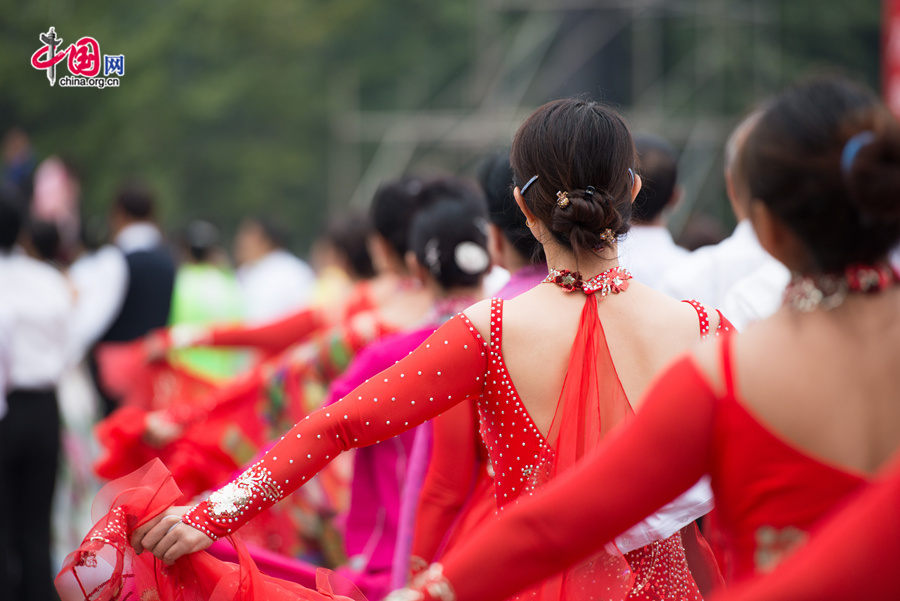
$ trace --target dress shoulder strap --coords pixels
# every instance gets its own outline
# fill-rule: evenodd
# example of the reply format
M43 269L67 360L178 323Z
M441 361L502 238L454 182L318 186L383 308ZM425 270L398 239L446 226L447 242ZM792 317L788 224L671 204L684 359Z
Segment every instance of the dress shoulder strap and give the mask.
M503 300L499 298L491 298L490 325L490 337L489 344L491 354L500 354L502 346L502 327L503 305Z
M720 337L720 353L722 369L722 375L725 387L725 391L728 399L736 399L735 393L734 370L732 355L732 344L733 336L727 334Z
M698 301L694 299L684 300L682 302L686 303L693 307L698 314L700 334L702 340L709 336L710 331L709 316L704 306Z

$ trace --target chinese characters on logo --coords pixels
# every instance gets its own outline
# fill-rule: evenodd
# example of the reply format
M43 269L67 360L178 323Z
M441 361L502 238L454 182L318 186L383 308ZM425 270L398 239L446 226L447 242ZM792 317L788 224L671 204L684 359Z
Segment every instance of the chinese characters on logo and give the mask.
M36 69L45 71L50 85L54 86L57 80L57 65L65 59L68 71L73 77L64 76L60 80L60 85L66 87L116 87L120 84L118 78L125 75L125 55L101 55L99 42L91 36L83 36L62 51L63 38L58 37L54 27L50 27L48 31L37 36L43 45L31 55L31 65ZM97 78L101 71L102 66L103 78Z

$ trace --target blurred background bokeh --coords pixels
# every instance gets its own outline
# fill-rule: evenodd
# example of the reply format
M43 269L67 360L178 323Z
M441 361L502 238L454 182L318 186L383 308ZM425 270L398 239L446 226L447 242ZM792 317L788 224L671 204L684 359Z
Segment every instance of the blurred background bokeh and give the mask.
M292 230L292 247L304 252L329 215L350 205L365 206L378 182L405 172L447 171L469 173L486 152L507 144L522 117L548 98L584 94L612 103L625 112L635 130L662 134L681 150L680 169L686 194L670 225L678 236L691 216L709 216L709 227L727 232L734 221L724 197L721 170L723 142L740 115L760 99L806 73L838 69L878 89L883 5L877 0L451 0L270 0L242 1L160 0L114 3L91 0L1 0L0 31L0 126L7 156L29 145L35 161L58 154L79 177L82 213L102 223L119 181L138 175L157 189L164 227L173 228L196 216L212 220L230 234L244 214L273 215ZM125 75L118 89L49 88L46 76L29 65L29 56L41 45L37 37L52 25L67 44L86 34L97 38L102 53L125 54Z

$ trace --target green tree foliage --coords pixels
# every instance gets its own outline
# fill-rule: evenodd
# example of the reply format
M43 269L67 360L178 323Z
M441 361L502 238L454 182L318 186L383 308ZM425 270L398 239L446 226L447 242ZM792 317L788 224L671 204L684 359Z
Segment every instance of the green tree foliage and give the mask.
M353 114L341 112L340 103L350 97L351 108L366 111L433 108L472 109L479 100L474 74L504 51L528 11L525 0L219 0L152 0L114 3L97 0L0 0L0 132L16 124L30 133L40 157L55 153L70 159L81 171L86 211L104 212L119 181L133 175L147 180L159 191L164 221L173 226L194 215L212 219L229 228L245 213L274 214L295 233L298 240L307 244L331 209L328 199L354 189L356 173L329 173L334 129ZM824 2L820 0L694 0L653 5L647 10L601 2L597 10L632 15L660 38L646 90L629 82L628 73L644 70L642 53L628 39L630 27L601 56L602 65L581 72L562 89L530 88L524 104L536 104L576 88L621 103L626 111L656 110L662 132L677 141L684 132L666 130L667 116L683 121L736 118L754 101L777 90L796 77L825 65L836 66L877 86L880 2ZM46 78L29 65L30 54L39 47L38 35L53 24L66 45L87 34L99 40L102 53L125 55L126 72L120 88L103 90L49 87ZM720 178L708 178L703 190L693 191L709 209L726 214ZM557 34L561 43L583 13L571 13ZM440 144L418 149L417 158L440 157ZM372 153L371 141L358 149L363 160ZM545 0L542 8L549 16L556 3ZM478 53L491 44L501 52Z
M329 107L332 82L353 73L367 108L403 107L408 101L402 91L413 82L427 92L442 86L471 60L471 13L465 2L437 3L409 0L374 2L367 0L223 0L215 3L193 0L110 3L97 0L20 2L1 0L0 9L5 16L0 28L0 131L17 124L30 133L40 157L54 152L72 160L82 174L86 210L104 211L119 181L128 176L145 178L158 190L165 220L172 224L191 216L205 216L230 226L244 213L277 214L302 241L310 239L326 214L326 163L329 141ZM49 87L45 76L30 67L29 56L40 46L38 35L53 25L66 46L85 34L98 39L102 53L125 55L125 75L120 88L102 90Z

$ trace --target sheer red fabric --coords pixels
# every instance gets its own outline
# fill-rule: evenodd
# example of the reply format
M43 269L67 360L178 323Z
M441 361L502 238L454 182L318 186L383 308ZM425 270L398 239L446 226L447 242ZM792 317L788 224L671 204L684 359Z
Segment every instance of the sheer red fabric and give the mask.
M868 488L856 499L824 525L808 544L778 566L774 572L715 597L715 601L845 601L851 599L864 599L868 601L894 601L900 598L900 580L896 575L897 560L900 554L900 453L874 485Z
M598 446L603 438L616 427L623 424L633 413L610 356L597 308L598 299L589 295L585 301L563 384L544 447L533 472L529 488L536 490L571 468L588 452ZM562 574L541 583L538 588L525 593L522 597L549 601L561 599L607 600L624 599L634 587L635 579L632 567L615 545L610 544L579 564L569 568Z
M229 386L209 391L206 397L181 396L177 405L169 408L169 414L181 418L172 420L187 426L183 435L161 448L149 444L143 439L147 409L134 406L123 407L99 423L94 430L102 451L94 466L97 476L108 479L120 478L139 468L154 457L162 459L173 475L176 482L188 499L229 479L240 466L239 459L223 443L223 439L246 440L244 444L250 450L243 459L250 459L255 448L263 441L261 424L256 414L256 400L260 397L261 379L259 373L252 373L237 380ZM222 405L226 398L242 413L240 421L212 420L203 423L198 416L208 415L208 405ZM163 369L162 363L146 365L146 371L157 371Z
M545 486L541 494L525 500L479 530L470 540L444 558L444 573L455 590L459 601L502 599L590 555L602 545L676 497L706 473L710 473L725 537L743 577L754 572L757 560L773 559L768 532L806 532L813 528L820 519L865 483L858 477L826 465L781 441L750 415L736 399L733 384L728 385L729 392L719 398L688 356L678 361L657 380L630 426L609 436L590 457ZM723 363L730 365L728 337L723 338ZM487 578L483 575L501 573L504 578Z
M297 584L263 575L257 568L249 554L239 541L233 540L238 556L238 564L219 561L204 551L180 558L173 566L166 566L149 553L136 555L129 542L131 531L173 504L182 494L161 462L154 460L131 475L110 483L99 492L94 507L95 524L78 549L68 556L54 582L62 601L111 601L121 599L172 601L321 601L333 599L351 601L364 601L363 597L350 585L326 571L320 571L316 577L317 590L312 590Z
M98 347L97 358L101 381L105 390L121 400L121 406L152 410L166 408L176 401L189 403L202 398L213 390L216 384L212 381L192 373L166 361L148 362L146 347L143 340L124 343L106 343Z

